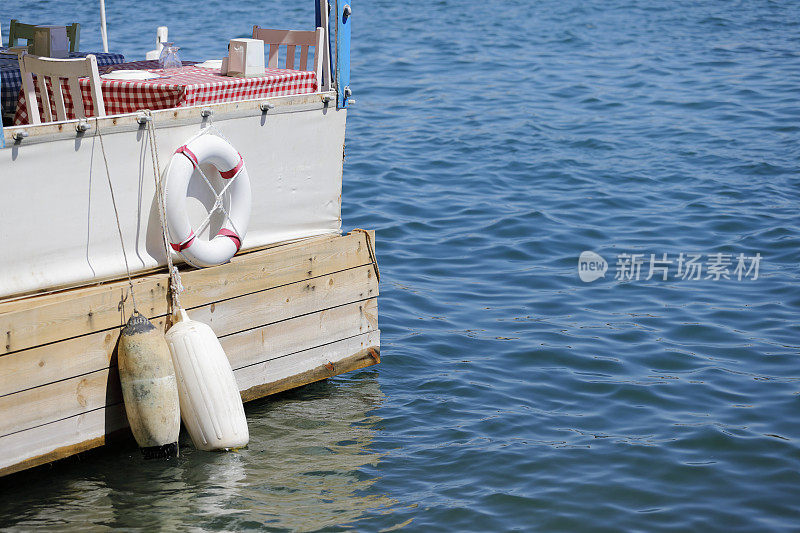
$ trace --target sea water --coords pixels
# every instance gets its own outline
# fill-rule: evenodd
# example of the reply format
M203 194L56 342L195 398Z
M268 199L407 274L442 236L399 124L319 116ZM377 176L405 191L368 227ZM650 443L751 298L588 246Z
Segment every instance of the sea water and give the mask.
M576 0L353 2L352 107L348 119L343 200L343 228L376 228L381 275L382 364L246 406L251 435L249 448L228 454L197 452L186 442L178 460L163 464L143 461L134 447L115 448L0 480L0 529L101 530L105 528L216 530L334 530L567 531L672 530L761 531L797 529L800 512L800 298L797 286L800 251L800 6L797 2ZM313 1L173 1L163 3L107 1L110 47L136 61L154 47L155 27L165 23L184 60L222 58L229 38L248 36L252 26L301 29L313 27ZM43 23L82 22L82 49L100 50L97 1L3 1L0 10L4 34L10 18Z

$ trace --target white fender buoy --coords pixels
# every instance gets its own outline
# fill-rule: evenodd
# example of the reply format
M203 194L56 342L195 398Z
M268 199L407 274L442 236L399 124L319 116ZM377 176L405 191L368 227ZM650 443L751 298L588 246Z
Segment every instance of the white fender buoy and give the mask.
M179 309L180 320L167 331L166 338L173 359L178 381L181 416L195 446L201 450L220 450L240 448L248 444L249 433L240 393L229 361L218 339L211 328L202 322L191 320L184 310Z
M177 441L180 429L180 418L177 382L172 359L164 335L144 316L135 311L122 330L118 351L118 367L124 402L129 424L136 440L146 458L176 456L178 451Z

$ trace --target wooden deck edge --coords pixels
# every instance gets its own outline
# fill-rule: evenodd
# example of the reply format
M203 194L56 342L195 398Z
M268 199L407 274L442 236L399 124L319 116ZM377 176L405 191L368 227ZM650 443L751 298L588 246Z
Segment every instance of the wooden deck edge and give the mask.
M243 402L247 402L326 379L345 373L375 365L380 363L380 346L371 346L356 353L346 357L334 363L325 364L299 374L261 385L255 386L240 392Z
M97 448L105 444L109 435L104 435L99 437L78 443L61 447L42 455L27 459L19 463L4 468L0 468L0 477L1 477L46 464Z
M371 346L335 362L322 365L311 370L270 383L253 387L240 392L243 402L247 402L327 379L349 372L375 365L380 363L380 346ZM0 477L2 477L56 461L109 444L113 444L114 437L122 432L127 431L127 423L125 427L117 428L105 435L77 443L61 447L38 456L26 459L21 462L0 469ZM122 411L122 403L107 408L116 408Z
M34 290L23 293L0 297L0 309L15 309L12 305L26 306L32 302L42 301L46 303L45 297L57 298L68 297L72 294L76 294L90 290L104 290L115 284L128 282L126 274L122 274L80 283L73 283L53 286L46 289ZM235 255L231 262L235 263L252 254L269 250L274 251L284 250L290 245L316 245L343 236L340 232L332 231L306 237L295 238L250 248L243 249ZM165 266L159 266L131 272L131 277L136 284L144 278L156 275L166 275L169 269ZM200 269L191 266L181 260L176 260L174 264L180 268L181 275Z
M181 274L186 291L181 295L182 304L188 310L302 281L309 280L356 267L376 265L364 245L366 238L356 233L343 236L330 236L300 241L255 253L237 256L229 263L203 269L187 270ZM111 283L60 293L39 296L34 299L0 303L0 329L6 342L0 343L0 356L81 336L122 327L131 312L127 281L116 281ZM134 284L140 312L151 319L167 315L169 304L167 289L169 285L168 274L164 272L135 279ZM219 283L219 279L233 279L232 283ZM265 274L270 283L264 284Z
M251 344L266 353L274 353L277 346L290 345L283 334L264 338L264 332L290 320L321 328L324 343L307 348L302 345L313 340L306 334L290 354L244 365L234 371L245 402L282 392L380 363L380 333L377 322L378 271L374 248L374 231L355 230L345 236L318 236L262 251L270 256L266 259L259 257L257 252L236 257L225 269L223 278L236 280L237 295L228 297L228 281L220 285L217 279L223 272L221 267L186 272L185 276L194 282L183 299L196 317L216 328L218 335L241 351ZM4 302L0 307L0 318L12 325L18 323L47 329L60 328L75 336L9 351L10 345L0 346L0 355L4 364L29 355L37 370L54 361L42 359L62 344L78 344L94 336L102 355L103 370L113 357L105 352L114 337L104 338L118 328L116 321L124 318L125 288L122 280L107 285L81 289L87 296L80 301L86 309L62 315L59 307L72 301L73 291L36 297L38 305L29 308L27 300ZM1 455L0 477L43 465L90 450L120 442L119 437L130 437L123 404L112 402L108 405L76 414L10 433L0 438ZM133 281L155 312L167 307L163 274L146 276ZM352 306L355 312L342 315L352 325L340 331L327 324L315 326L312 322L325 316L340 321L331 310ZM280 318L265 325L248 318L245 329L227 327L244 312ZM260 285L267 271L275 283L265 288ZM118 295L106 296L112 286L123 291ZM27 320L10 321L10 316L17 313ZM35 389L65 381L57 380L39 385ZM23 394L26 389L3 396ZM359 282L365 286L364 292L358 290ZM367 304L372 303L371 312L365 311ZM114 327L101 327L106 321Z

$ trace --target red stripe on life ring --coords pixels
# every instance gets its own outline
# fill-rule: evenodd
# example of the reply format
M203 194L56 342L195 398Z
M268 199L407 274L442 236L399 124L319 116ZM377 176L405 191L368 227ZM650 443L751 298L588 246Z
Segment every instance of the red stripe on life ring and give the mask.
M225 228L223 228L216 234L228 237L233 241L236 247L237 253L241 247L241 240L239 236L234 232Z
M199 167L199 161L197 157L186 145L183 145L177 149L175 153L180 153L186 156L192 163L194 167Z
M170 243L170 245L175 251L180 252L185 249L189 248L195 240L195 236L192 230L189 236L186 240L178 244Z
M228 171L220 172L221 177L224 179L230 179L236 176L243 167L243 159L240 153L239 155L239 161L235 168Z

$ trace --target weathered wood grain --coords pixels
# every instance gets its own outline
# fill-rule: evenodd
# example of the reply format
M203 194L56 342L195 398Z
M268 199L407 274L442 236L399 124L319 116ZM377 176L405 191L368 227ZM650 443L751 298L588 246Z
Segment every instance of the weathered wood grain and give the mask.
M122 401L118 374L115 367L105 369L13 394L0 397L0 436L4 436L59 420L95 410Z
M236 257L228 264L204 269L188 270L182 274L183 283L187 290L181 297L183 305L189 309L249 293L324 275L358 266L372 264L364 234L355 233L347 236L319 237ZM117 281L99 286L34 297L0 304L0 355L122 326L131 312L127 281ZM167 311L167 297L168 277L166 273L160 273L134 279L134 288L140 312L151 318L165 315Z
M122 404L116 404L26 430L0 437L0 476L49 462L105 444L106 435L126 427L127 423ZM380 361L379 352L379 332L374 331L286 356L287 362L291 356L294 360L313 361L317 366L303 365L304 370L293 368L285 362L269 370L265 364L252 365L235 371L244 402L279 392L376 364ZM272 381L256 383L260 376Z
M248 401L287 390L353 370L380 363L380 331L372 331L367 333L301 352L235 370L234 372L244 401Z
M244 400L271 394L379 362L379 336L377 310L378 280L371 235L358 232L345 236L320 237L238 256L229 264L206 269L188 270L181 275L187 290L181 298L191 317L210 324L230 358ZM0 476L105 444L108 433L127 429L116 370L115 351L120 328L130 313L127 283L122 281L0 304L0 336L5 331L5 344L0 347ZM161 328L167 328L167 275L163 273L137 277L134 285L140 310L150 316Z
M378 300L373 298L368 300L356 302L252 329L223 337L220 341L231 363L232 368L237 369L336 341L378 329Z
M250 294L188 310L193 319L209 324L218 336L222 336L240 331L253 326L265 324L377 296L378 286L373 267L369 265L354 268L319 277Z
M116 336L112 344L104 338L97 341L111 351L105 352L99 347L91 350L86 358L94 358L101 368L72 377L62 376L59 380L33 387L25 387L36 380L52 378L59 369L56 361L38 368L34 357L28 366L34 366L21 374L31 376L26 385L14 385L14 377L4 373L7 367L0 366L2 383L6 389L23 386L25 390L0 396L0 436L46 424L122 401L115 359L112 355L116 347ZM351 303L235 333L221 338L221 343L234 369L240 368L293 354L306 349L325 345L377 329L377 301L373 299ZM8 360L21 359L29 352L39 352L35 349L7 356ZM62 354L61 360L76 359L75 367L83 357L71 358L66 354Z
M221 341L234 369L259 361L263 354L273 354L277 357L312 346L334 341L373 329L377 329L377 300L373 298L280 321L276 320L263 326L243 324L243 331L222 337ZM0 357L0 397L66 379L95 372L113 366L114 352L119 336L119 329L108 330L14 353ZM158 328L165 329L165 318L153 320Z
M107 435L128 427L124 406L120 403L17 433L0 437L0 476L6 475L63 458L105 444Z

